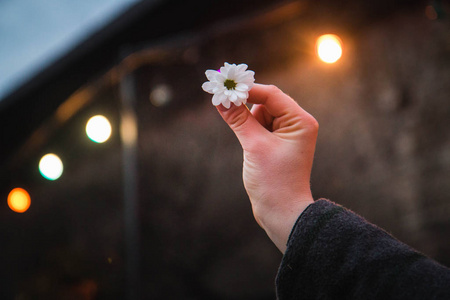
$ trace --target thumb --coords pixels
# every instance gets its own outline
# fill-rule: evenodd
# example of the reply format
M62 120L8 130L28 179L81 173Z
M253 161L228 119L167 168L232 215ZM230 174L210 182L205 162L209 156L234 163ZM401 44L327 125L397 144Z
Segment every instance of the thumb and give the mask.
M251 142L252 138L257 136L265 132L264 128L262 126L255 118L249 110L245 104L239 106L233 105L228 109L221 105L217 106L217 108L224 121L228 124L235 134L240 142L243 148L249 143Z

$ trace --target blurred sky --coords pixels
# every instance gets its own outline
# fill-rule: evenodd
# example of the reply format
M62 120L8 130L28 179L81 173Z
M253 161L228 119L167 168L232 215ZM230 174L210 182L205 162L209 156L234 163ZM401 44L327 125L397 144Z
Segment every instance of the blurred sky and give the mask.
M0 0L0 101L10 92L60 57L94 31L100 28L138 0Z

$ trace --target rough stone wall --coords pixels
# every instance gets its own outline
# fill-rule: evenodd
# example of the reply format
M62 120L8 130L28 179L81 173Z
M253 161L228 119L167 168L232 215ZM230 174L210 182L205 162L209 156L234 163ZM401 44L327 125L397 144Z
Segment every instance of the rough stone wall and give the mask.
M152 88L144 85L168 84L174 91L173 103L164 108L147 107L148 111L142 113L142 118L155 118L142 133L144 169L163 170L144 177L158 180L160 194L154 198L178 199L176 204L157 205L160 210L147 219L161 223L169 214L188 215L172 208L188 206L196 221L189 231L196 240L216 234L230 246L239 230L244 241L248 238L246 231L257 232L252 226L246 196L243 190L240 175L242 155L237 141L209 103L210 97L197 88L204 80L203 71L208 68L218 68L224 61L248 64L255 71L258 82L278 85L318 119L321 126L312 180L314 197L327 197L352 209L406 242L445 264L449 263L447 234L450 222L448 215L449 179L450 173L448 132L449 106L448 101L449 57L448 22L428 20L422 10L411 10L394 14L360 28L336 26L335 31L344 39L344 58L335 65L325 65L316 59L313 52L315 37L324 30L314 22L300 18L263 25L259 23L211 38L205 42L188 47L175 63L149 66L142 70L142 95L148 95ZM239 255L213 259L201 273L210 280L201 283L213 291L232 298L250 291L241 284L254 275ZM250 253L254 260L270 261L259 273L268 283L273 273L264 268L275 268L278 257L267 243L248 240L234 250ZM246 297L257 297L262 285L255 286ZM172 241L181 241L175 237L181 233L174 227ZM229 274L221 268L225 259L229 268ZM237 270L232 281L226 276ZM211 227L215 229L209 234L203 230ZM207 228L193 226L201 222ZM218 248L211 244L211 250Z
M302 15L303 6L293 6L294 14L285 11L194 43L184 43L167 51L169 58L140 68L135 74L137 79L139 130L139 182L143 294L148 298L184 299L274 299L274 276L281 256L254 220L241 180L242 152L237 140L210 103L210 97L201 90L205 69L220 67L224 61L248 64L256 73L257 82L277 85L318 119L320 129L312 180L312 188L315 198L326 197L351 209L442 263L450 265L450 133L449 129L450 105L450 44L448 19L434 21L425 17L424 8L398 12L368 23L354 21L347 23L324 23L319 10L312 10L313 15ZM65 297L84 284L94 284L99 299L124 298L125 270L121 182L121 161L118 135L108 145L92 152L71 146L77 136L66 132L73 125L80 126L89 114L91 106L62 130L68 161L64 177L49 185L36 180L34 203L40 203L28 216L29 229L8 228L4 240L9 242L9 253L19 250L25 259L34 264L21 265L22 271L11 272L14 294L23 297ZM324 65L314 57L314 42L318 35L330 31L339 34L344 41L344 56L336 65ZM102 100L110 110L112 119L118 122L118 95L114 86ZM17 260L8 260L6 269L15 270ZM5 216L0 219L9 225L20 223ZM20 234L27 243L13 238Z

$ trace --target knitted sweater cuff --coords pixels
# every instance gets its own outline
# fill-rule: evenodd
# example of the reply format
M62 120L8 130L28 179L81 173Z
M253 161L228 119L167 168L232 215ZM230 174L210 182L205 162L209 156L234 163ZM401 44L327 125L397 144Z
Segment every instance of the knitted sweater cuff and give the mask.
M320 199L306 208L297 221L291 233L287 244L287 248L281 262L276 281L278 300L292 299L384 299L388 298L405 299L450 299L450 270L440 265L399 241L383 230L343 207L324 199Z
M299 257L306 257L308 253L298 253L300 251L309 249L314 239L314 236L326 222L328 220L336 214L346 209L326 199L319 199L309 206L301 213L292 229L288 239L286 250L279 268L276 281L277 287L281 286L284 283L291 283L296 276L296 269L301 266L297 265Z

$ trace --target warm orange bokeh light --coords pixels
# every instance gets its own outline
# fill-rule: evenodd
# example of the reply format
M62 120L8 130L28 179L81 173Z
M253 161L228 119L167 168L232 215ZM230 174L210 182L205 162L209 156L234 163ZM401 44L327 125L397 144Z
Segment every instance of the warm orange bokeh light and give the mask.
M7 200L8 205L10 209L18 213L22 213L26 211L27 211L30 206L31 202L31 200L30 196L27 191L21 188L14 188L9 194Z
M341 58L342 54L342 44L341 39L337 36L333 34L326 34L319 37L316 42L316 52L319 58L324 62L330 64L334 63Z

